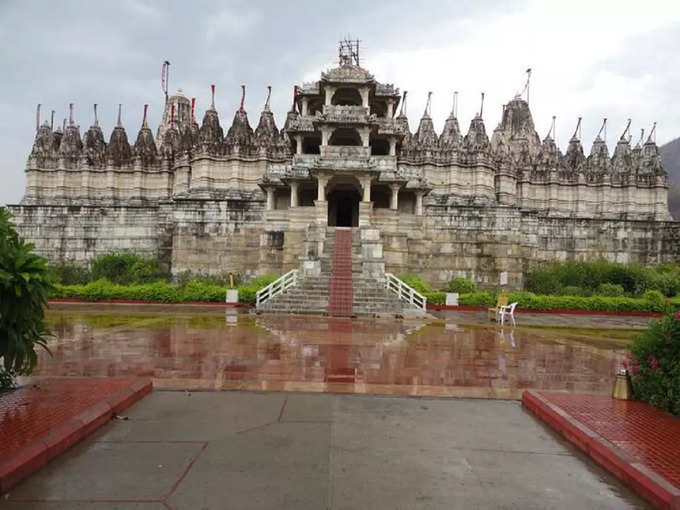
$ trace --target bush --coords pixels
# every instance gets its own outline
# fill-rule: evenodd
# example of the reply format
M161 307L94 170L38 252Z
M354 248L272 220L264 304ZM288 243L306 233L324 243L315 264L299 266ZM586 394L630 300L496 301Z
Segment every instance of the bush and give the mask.
M610 283L603 283L598 286L596 291L597 295L608 297L616 297L624 295L624 289L622 285Z
M586 293L583 288L576 286L566 286L561 289L560 294L566 296L584 296L587 294Z
M398 276L399 279L411 287L418 292L422 294L426 293L431 292L430 286L421 278L415 275L411 274L403 274Z
M558 276L548 268L532 268L525 275L525 288L529 291L545 295L558 294L562 285Z
M465 278L459 277L455 278L448 282L448 291L461 294L466 293L472 293L476 291L476 286L472 280Z
M459 304L466 306L491 306L495 305L497 301L497 297L489 292L484 291L482 292L477 292L473 293L463 294L459 296Z
M185 285L191 282L200 282L213 285L228 287L230 283L229 272L222 272L215 274L209 274L187 270L177 274L173 278L173 282L179 285ZM241 276L238 274L232 274L234 285L237 286L241 283Z
M65 285L81 285L91 281L91 273L87 265L80 264L69 261L63 261L49 264L49 268L55 277L55 282Z
M426 298L428 304L441 305L445 304L446 300L446 292L433 291L435 292L427 292L423 294Z
M101 279L105 279L113 283L125 285L147 283L160 279L168 279L168 273L160 267L160 265L156 259L149 257L144 257L131 253L111 253L95 257L91 262L91 280L96 281Z
M0 358L2 362L0 381L4 389L8 389L8 381L12 381L15 375L29 374L37 363L36 345L47 349L46 340L49 332L44 321L44 309L48 295L52 290L52 275L48 269L46 260L33 252L33 245L25 243L19 236L11 223L11 214L4 208L0 207Z
M630 371L634 398L649 403L665 411L680 415L680 321L669 315L663 319L653 322L646 331L631 344L631 358L627 367Z

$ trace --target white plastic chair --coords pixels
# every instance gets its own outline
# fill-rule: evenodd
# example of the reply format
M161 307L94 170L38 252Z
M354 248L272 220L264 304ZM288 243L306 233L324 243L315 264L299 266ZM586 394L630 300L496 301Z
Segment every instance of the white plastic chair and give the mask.
M507 314L510 318L513 326L517 325L516 324L514 316L514 311L518 303L517 301L506 306L499 307L498 313L501 325L505 324L504 323L505 317Z

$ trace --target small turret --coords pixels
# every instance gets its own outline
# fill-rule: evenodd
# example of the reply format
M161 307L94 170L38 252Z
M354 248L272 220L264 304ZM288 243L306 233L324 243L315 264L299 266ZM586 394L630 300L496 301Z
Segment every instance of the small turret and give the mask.
M134 155L139 158L143 166L149 166L153 164L157 161L158 157L157 149L152 132L148 126L147 121L147 116L148 104L144 104L144 109L142 125L136 139L134 146Z
M542 142L540 151L537 160L538 164L542 166L545 169L556 167L559 161L560 153L555 141L555 123L556 117L553 116L550 130Z
M482 116L484 100L484 93L482 93L480 111L471 121L468 132L464 138L464 146L467 151L473 153L487 151L490 146L488 137L486 133L485 127Z
M428 97L424 113L420 120L418 128L413 138L415 148L420 150L429 149L436 147L438 143L438 137L434 129L433 123L430 116L431 98L432 92L428 92Z
M238 146L240 151L246 150L252 146L253 140L253 131L249 124L246 111L244 109L245 89L245 85L242 85L242 96L239 108L236 112L231 126L228 132L225 140L227 145L232 148Z
M632 167L632 152L628 135L631 123L631 119L628 119L627 125L618 142L617 143L612 160L612 165L616 173L620 173L629 172Z
M502 138L504 143L508 145L515 159L526 158L527 153L530 158L537 157L541 149L541 141L535 129L533 119L529 107L528 102L522 99L520 95L516 95L508 104L504 106L501 121L495 130L491 142L492 147L495 149L499 143L499 139Z
M275 146L279 140L279 134L273 114L271 111L270 106L271 86L267 86L268 92L265 104L257 127L255 130L254 135L256 144L261 147L267 147L269 148Z
M607 120L605 117L601 128L591 148L591 152L587 160L587 164L588 168L591 173L608 173L611 168L611 162L609 156L608 148L606 142L606 124Z
M94 104L94 121L84 136L84 144L86 160L88 165L99 167L104 165L106 153L106 144L103 133L98 121L97 114L97 104Z
M222 153L224 134L219 122L218 114L215 108L214 98L215 92L215 86L211 84L211 94L212 98L211 105L205 112L199 132L199 143L203 150L208 152L217 154Z
M569 142L567 150L564 159L564 164L567 170L578 172L582 169L586 161L583 148L580 140L581 134L581 128L582 118L579 116L576 128Z
M443 131L439 139L439 144L442 149L458 149L462 144L462 136L457 117L457 107L458 91L454 92L453 106L451 112L444 125Z
M51 126L46 122L40 126L40 105L38 105L36 115L36 124L37 122L36 134L30 156L30 158L37 158L36 163L40 166L44 166L46 157L49 157L52 149L53 139L52 141L53 135Z
M51 127L53 131L51 149L51 157L57 157L61 141L63 137L63 130L58 126L54 130L54 116L55 112L52 109L51 116Z
M165 131L161 143L161 151L164 156L172 158L179 154L181 151L181 139L179 130L175 121L175 105L171 105L170 122L169 126Z
M106 158L109 165L116 167L120 167L128 165L131 161L132 157L132 151L127 136L126 132L121 123L121 106L119 103L117 123L111 134L110 140L106 150Z
M178 89L176 93L168 98L166 102L161 122L158 129L157 138L160 142L165 139L165 132L169 129L171 124L179 131L190 124L191 114L191 105L190 101L184 94L182 89ZM174 117L172 113L174 108Z
M655 139L656 131L656 123L654 123L649 135L642 148L640 164L638 172L642 174L655 175L666 175L665 170L664 172L661 156L658 150Z
M63 136L61 140L58 153L60 157L73 161L77 160L81 153L83 146L78 125L74 122L73 113L73 106L72 102L69 106L69 121L65 128Z
M196 98L191 98L191 112L190 121L180 130L181 146L181 151L190 152L199 144L199 133L200 129L195 119L195 104Z
M408 91L404 91L398 116L395 119L398 129L403 136L400 145L400 151L402 155L406 155L411 149L413 141L413 136L410 130L408 118L406 114L407 110L407 97Z

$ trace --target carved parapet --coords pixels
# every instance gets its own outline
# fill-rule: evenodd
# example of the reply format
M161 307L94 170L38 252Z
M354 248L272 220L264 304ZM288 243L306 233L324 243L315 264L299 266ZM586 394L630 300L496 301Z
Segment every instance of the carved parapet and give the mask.
M320 146L320 151L322 158L345 159L357 158L368 159L370 156L370 147L358 146Z
M286 127L286 131L291 133L298 132L314 132L314 123L315 117L309 116L298 116L297 118L291 119Z

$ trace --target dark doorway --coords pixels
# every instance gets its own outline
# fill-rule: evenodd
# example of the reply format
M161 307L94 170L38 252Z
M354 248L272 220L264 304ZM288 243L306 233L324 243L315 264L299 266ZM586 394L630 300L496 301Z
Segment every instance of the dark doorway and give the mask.
M335 190L328 197L328 225L342 227L358 227L359 208L360 194L353 190Z

